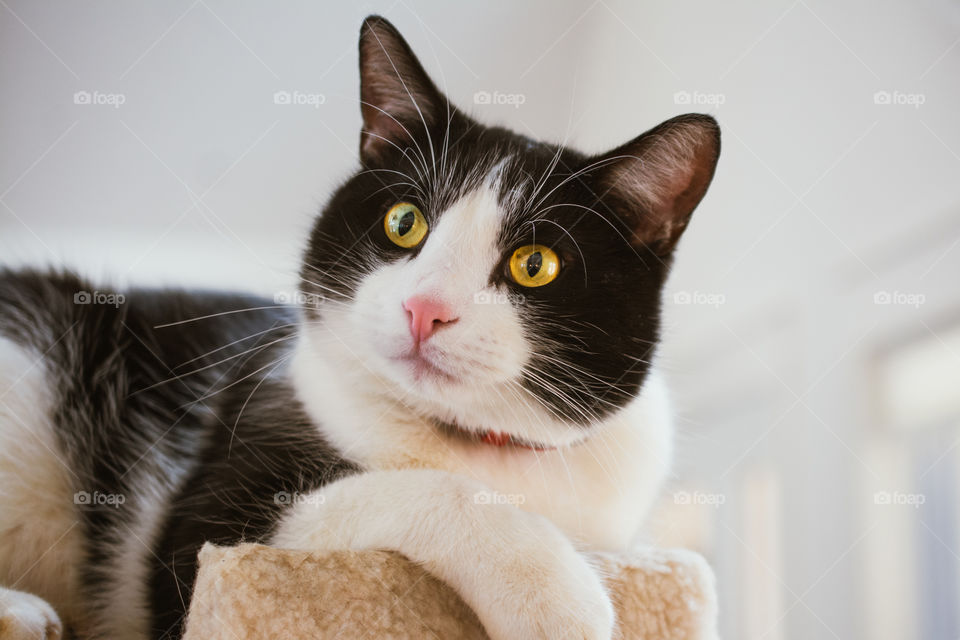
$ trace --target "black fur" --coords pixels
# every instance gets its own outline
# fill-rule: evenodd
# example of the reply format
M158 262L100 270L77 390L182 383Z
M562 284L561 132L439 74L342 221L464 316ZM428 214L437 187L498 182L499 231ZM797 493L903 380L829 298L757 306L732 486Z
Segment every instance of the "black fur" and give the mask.
M106 569L117 552L116 539L129 536L145 487L153 491L170 484L168 460L187 472L168 490L173 497L163 525L147 554L155 560L150 581L153 638L177 638L194 579L196 553L206 540L226 544L264 539L284 504L276 499L278 492L305 492L356 469L329 448L305 415L285 378L284 359L288 354L297 314L258 298L228 294L138 290L126 292L124 304L75 304L76 295L96 288L70 274L0 272L0 334L45 355L42 362L58 396L55 411L58 441L75 478L74 491L125 497L123 506L78 505L88 546L82 583L89 603L97 603L112 576ZM204 319L163 328L157 326L194 318Z

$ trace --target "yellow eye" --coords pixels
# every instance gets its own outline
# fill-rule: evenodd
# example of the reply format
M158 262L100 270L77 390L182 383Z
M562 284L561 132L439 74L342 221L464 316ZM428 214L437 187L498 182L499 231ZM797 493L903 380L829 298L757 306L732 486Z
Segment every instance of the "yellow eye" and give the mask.
M509 266L512 277L520 285L526 287L538 287L547 284L555 279L559 272L560 266L559 258L553 250L543 245L535 245L523 246L516 250L510 258Z
M384 227L387 237L395 244L404 248L413 248L420 244L427 232L428 226L423 214L415 205L405 202L400 202L391 207L384 219Z

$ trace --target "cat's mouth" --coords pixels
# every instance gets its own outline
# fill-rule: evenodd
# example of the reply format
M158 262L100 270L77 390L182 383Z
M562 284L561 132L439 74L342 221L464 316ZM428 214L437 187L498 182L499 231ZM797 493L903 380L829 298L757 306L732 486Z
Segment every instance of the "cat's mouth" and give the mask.
M431 420L438 430L451 437L467 440L479 444L484 444L497 447L518 448L536 451L546 451L555 449L557 447L521 438L507 433L479 428L466 427L455 421L444 421L433 417Z
M448 384L453 383L462 383L463 381L460 376L453 374L423 355L421 352L418 351L396 358L401 362L405 363L411 370L414 377L419 381L426 379L443 382Z

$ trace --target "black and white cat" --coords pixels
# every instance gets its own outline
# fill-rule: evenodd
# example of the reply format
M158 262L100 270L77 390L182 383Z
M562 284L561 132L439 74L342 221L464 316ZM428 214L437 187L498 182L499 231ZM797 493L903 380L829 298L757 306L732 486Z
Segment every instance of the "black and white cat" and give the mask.
M384 18L370 17L361 28L361 168L336 191L318 218L302 259L300 304L285 308L257 298L207 292L129 290L122 305L102 305L79 294L96 287L68 273L0 271L0 619L0 639L56 638L69 627L80 638L142 639L179 637L202 543L248 540L293 549L382 548L398 550L456 588L495 639L610 637L615 624L612 606L586 553L630 546L669 466L672 421L662 385L651 365L658 338L661 292L675 245L711 181L721 144L715 120L702 114L676 117L606 154L591 156L478 123L457 109L435 87L400 34Z

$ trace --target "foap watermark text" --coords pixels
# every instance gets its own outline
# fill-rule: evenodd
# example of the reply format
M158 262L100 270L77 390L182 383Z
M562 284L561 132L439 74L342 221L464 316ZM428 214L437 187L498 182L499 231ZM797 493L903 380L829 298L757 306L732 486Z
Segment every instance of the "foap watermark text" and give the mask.
M281 506L307 505L318 506L325 504L325 497L323 493L317 492L311 492L307 493L281 491L274 494L274 504Z
M924 294L895 291L878 291L874 293L873 300L874 304L879 305L910 306L917 308L924 304L926 299Z
M524 504L526 500L524 494L506 494L495 491L483 490L475 493L473 497L473 503L483 505L506 505L519 506Z
M126 103L126 96L122 93L113 93L97 91L87 91L84 90L73 93L73 103L77 105L108 106L117 109Z
M74 304L81 305L108 305L118 307L125 303L125 297L123 293L118 293L95 291L91 292L85 291L80 291L75 293L73 298Z
M525 94L519 93L506 93L498 91L488 91L482 90L474 93L474 103L478 105L494 105L511 106L517 109L526 102L526 98Z
M908 493L896 491L879 491L874 494L873 502L877 505L892 505L911 506L917 509L925 503L926 499L925 495L921 493Z
M891 91L881 90L874 93L873 98L874 104L879 105L904 106L909 106L918 109L926 102L926 98L925 94L919 93L909 93L896 90Z
M523 294L509 292L501 292L481 291L475 293L473 297L474 304L488 304L520 304L524 303L526 299Z
M680 505L706 505L718 508L726 502L726 495L718 493L709 493L697 491L692 492L686 491L678 491L673 494L674 503Z
M718 308L727 302L724 294L715 292L685 291L679 291L674 294L673 299L674 303L680 305L702 305L711 306Z
M74 494L73 501L75 505L86 508L91 508L105 506L118 509L126 502L126 498L124 494L116 494L97 491L90 492L86 491L79 491Z
M725 94L719 93L713 93L697 91L684 91L674 93L673 98L676 105L692 105L716 107L722 106L726 100Z
M297 90L292 91L282 90L273 93L273 102L277 105L307 106L315 108L318 108L326 102L325 94L313 92L304 92Z
M274 294L274 303L280 305L292 305L304 307L318 307L323 301L325 297L319 294L306 293L298 291L279 291Z

